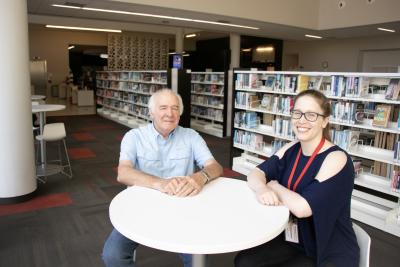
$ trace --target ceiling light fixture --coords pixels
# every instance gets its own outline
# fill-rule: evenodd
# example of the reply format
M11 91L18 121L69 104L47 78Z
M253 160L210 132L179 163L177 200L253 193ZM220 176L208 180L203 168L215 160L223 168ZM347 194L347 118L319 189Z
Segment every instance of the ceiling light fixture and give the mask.
M67 5L63 5L53 4L51 5L55 7L65 8L78 9L90 11L104 12L109 13L113 13L138 16L152 17L166 19L184 21L200 23L211 24L216 25L233 27L250 29L257 30L260 28L248 26L235 24L210 21L194 19L179 17L168 16L152 14L125 11L115 10L103 9L84 7L79 7Z
M241 49L242 52L251 52L251 48L246 48L248 49Z
M255 51L260 52L272 52L274 49L274 47L259 47L255 49L257 50Z
M93 31L110 32L121 33L121 30L107 29L99 28L95 28L77 27L68 26L54 25L46 25L47 28L56 28L61 29L78 30Z
M74 48L76 47L72 45L67 48L70 50Z
M194 32L193 34L188 34L184 36L187 38L192 38L197 36Z
M376 28L381 31L391 32L395 32L396 31L392 29L380 28Z
M313 35L305 34L305 37L313 38L318 39L322 39L322 37L320 36Z

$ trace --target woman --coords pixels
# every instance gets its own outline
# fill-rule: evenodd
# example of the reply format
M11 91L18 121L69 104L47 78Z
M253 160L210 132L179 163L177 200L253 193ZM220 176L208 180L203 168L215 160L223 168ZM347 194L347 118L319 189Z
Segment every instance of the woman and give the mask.
M358 266L359 258L359 249L350 217L350 208L351 194L354 182L354 170L351 158L347 153L337 146L330 142L328 121L330 114L330 107L328 99L319 91L307 90L298 94L294 100L294 106L291 112L291 121L293 130L298 140L287 144L268 160L262 163L248 175L248 185L254 191L259 202L266 205L285 205L291 211L291 219L285 232L280 235L273 240L257 247L242 251L235 257L235 266L239 267L278 266L323 266L352 267Z

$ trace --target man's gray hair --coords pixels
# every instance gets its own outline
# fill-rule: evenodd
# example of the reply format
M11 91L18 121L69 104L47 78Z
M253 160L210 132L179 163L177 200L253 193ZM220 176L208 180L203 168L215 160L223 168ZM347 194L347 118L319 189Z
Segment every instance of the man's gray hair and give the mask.
M167 88L162 88L164 89L161 89L152 94L152 95L149 100L148 104L149 112L151 112L155 111L155 106L156 100L161 94L166 93L172 94L178 98L179 110L181 116L182 114L184 109L182 99L180 95L172 90Z

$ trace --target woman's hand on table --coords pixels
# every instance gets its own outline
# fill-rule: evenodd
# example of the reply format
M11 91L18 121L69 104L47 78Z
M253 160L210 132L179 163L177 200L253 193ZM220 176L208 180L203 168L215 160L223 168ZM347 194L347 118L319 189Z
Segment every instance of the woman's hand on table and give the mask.
M280 205L281 203L276 193L267 186L262 189L256 192L256 196L258 201L262 204L272 206Z

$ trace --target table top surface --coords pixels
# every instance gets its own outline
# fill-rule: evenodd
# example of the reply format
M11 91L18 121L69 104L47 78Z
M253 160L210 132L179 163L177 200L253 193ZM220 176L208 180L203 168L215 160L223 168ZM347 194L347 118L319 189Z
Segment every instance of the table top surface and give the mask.
M34 113L43 112L56 111L65 109L66 106L65 105L53 104L41 104L37 105L32 105L32 112Z
M41 100L46 98L46 96L44 95L31 95L31 100Z
M287 223L289 215L288 209L283 206L266 206L259 203L254 194L244 181L221 177L207 184L197 196L182 198L168 195L152 189L136 186L129 187L117 195L111 202L109 211L112 224L118 231L127 237L141 244L166 251L195 254L207 254L231 252L253 247L271 240L283 231Z

